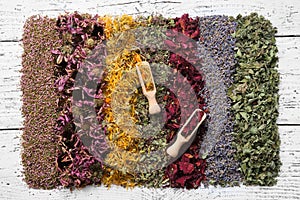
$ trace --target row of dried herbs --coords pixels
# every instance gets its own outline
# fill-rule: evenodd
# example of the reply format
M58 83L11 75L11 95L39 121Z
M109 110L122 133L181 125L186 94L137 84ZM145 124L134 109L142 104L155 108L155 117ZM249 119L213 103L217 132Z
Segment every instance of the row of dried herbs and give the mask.
M235 143L237 150L236 156L240 163L240 170L244 177L244 184L249 185L255 185L270 186L276 184L276 178L279 172L281 164L279 155L280 143L278 128L276 122L278 115L279 96L278 94L279 74L277 70L277 64L278 58L276 54L278 52L274 35L277 31L270 22L263 17L254 13L243 18L240 14L236 19L237 23L237 29L233 35L236 39L235 48L235 52L237 61L236 66L236 70L233 76L234 80L233 85L229 88L228 95L232 101L231 109L234 117L234 129Z
M56 161L59 149L58 139L54 130L58 116L56 110L58 106L56 102L58 96L56 92L56 88L53 83L56 79L53 57L50 50L62 46L58 33L55 29L56 25L56 19L42 18L34 16L27 20L24 26L23 41L22 39L24 52L22 57L21 84L23 106L22 107L22 114L24 118L24 127L22 137L22 143L23 149L22 154L22 158L25 180L30 187L48 189L56 187L60 185L59 178L59 173L56 167Z
M242 179L248 185L273 185L280 167L279 152L280 143L276 123L278 112L278 73L276 69L277 53L274 36L276 31L267 20L254 14L246 17L239 16L235 19L222 16L191 18L186 14L179 18L167 19L161 16L140 17L136 18L126 15L113 18L109 16L102 17L75 13L60 15L58 20L43 18L31 18L25 23L23 39L24 47L22 77L24 127L22 159L25 171L25 179L30 187L50 189L61 185L65 187L82 187L93 184L116 185L127 187L141 186L150 187L162 187L197 188L208 179L210 184L235 185ZM168 166L160 153L151 155L152 151L162 152L171 143L180 127L196 108L202 108L209 116L206 124L200 127L194 140L183 155ZM141 61L148 61L151 65L157 85L157 100L165 112L165 116L148 116L148 101L139 89L135 89L138 83L134 65ZM200 147L205 137L209 138L208 131L214 138L222 131L214 149L208 155L199 155ZM89 126L95 113L90 113L85 120L75 119L73 114L78 114L86 106L95 105L91 102L96 102L96 107L90 110L96 111L99 127ZM204 46L217 65L210 68L204 64L197 51L197 43ZM219 94L225 96L222 88L211 87L222 83L228 91L228 100L217 102L208 99ZM92 94L89 82L97 80L98 85L96 93ZM77 77L86 82L79 88L74 85ZM86 147L83 138L97 138ZM97 58L101 57L103 62L93 62L92 58L85 63L87 57ZM94 132L101 129L106 135L96 137ZM160 169L139 171L140 168L152 169L161 165ZM101 81L97 76L102 69L104 73ZM107 155L103 160L97 157L98 153ZM74 93L78 92L79 100L71 98ZM143 165L135 165L140 160L146 160ZM79 133L74 124L82 126ZM161 29L168 29L165 34L161 34ZM194 97L193 103L189 98L179 97ZM216 113L226 117L215 117ZM218 70L220 77L212 70ZM165 85L165 79L171 83ZM112 147L116 151L107 151ZM77 109L71 106L76 103ZM240 161L240 172L237 170ZM136 42L141 46L135 47Z
M233 79L232 75L234 74L236 61L234 49L235 45L235 39L230 35L236 31L236 23L234 20L230 20L228 16L207 16L205 17L200 17L199 23L201 32L200 33L200 43L210 53L215 65L210 67L209 70L214 74L216 70L220 72L219 85L224 84L226 91L232 85ZM207 157L207 168L205 172L209 183L215 185L229 186L238 185L241 180L241 175L238 170L239 164L234 157L236 150L232 144L234 137L232 133L233 131L233 126L230 106L231 102L228 97L227 100L222 102L218 100L213 103L219 103L216 105L209 105L212 106L222 107L226 108L225 117L226 117L224 123L219 119L217 126L222 127L222 132L218 138L214 148L209 153ZM214 90L219 94L221 94L221 88L219 87Z
M182 17L174 19L174 25L169 34L171 40L167 40L165 43L175 49L179 47L179 51L175 51L170 53L169 63L171 68L175 69L175 75L176 79L174 81L172 90L180 100L177 105L178 109L178 113L176 112L171 114L179 117L180 120L177 127L173 126L173 132L176 133L179 128L196 108L199 108L208 112L205 108L206 104L206 98L203 94L205 82L204 81L204 76L202 72L198 71L201 65L201 61L197 56L197 47L196 45L199 40L200 35L199 18L191 18L185 13ZM176 187L180 188L185 187L189 189L198 188L206 178L204 173L206 166L206 161L199 156L199 150L202 139L206 132L206 126L200 126L194 140L184 154L181 156L174 162L169 165L166 170L166 174L170 180L171 187ZM167 138L169 143L175 135L173 134ZM191 103L189 98L195 96L195 102ZM193 128L193 124L189 124L191 129ZM186 37L182 37L180 34L184 35ZM193 39L188 41L187 38ZM175 33L181 33L178 35Z
M58 107L57 112L59 115L55 129L57 136L59 139L60 150L57 159L57 170L59 171L60 175L59 179L62 186L69 187L81 187L92 184L100 184L102 175L103 167L101 163L91 155L86 146L84 146L79 136L76 132L72 110L72 94L74 87L75 78L82 63L87 57L94 47L102 43L105 38L104 33L104 23L98 21L98 17L87 14L81 14L76 13L70 14L60 15L56 24L56 29L59 34L62 44L59 48L51 49L56 62L54 66L56 70L55 74L57 78L54 84L57 88L56 92L59 94L57 101Z

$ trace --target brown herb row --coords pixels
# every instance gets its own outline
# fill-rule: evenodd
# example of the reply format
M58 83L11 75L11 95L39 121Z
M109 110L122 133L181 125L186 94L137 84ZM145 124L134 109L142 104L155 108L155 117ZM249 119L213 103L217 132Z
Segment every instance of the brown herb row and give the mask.
M23 106L22 107L22 114L24 118L24 127L22 137L22 144L23 148L22 155L22 161L24 169L25 180L29 187L37 188L50 189L54 188L60 185L59 178L59 173L56 166L56 160L60 151L57 137L55 133L56 120L58 116L56 100L58 97L54 83L56 81L53 57L50 51L61 46L61 41L56 30L56 20L38 16L31 16L26 22L24 26L23 41L24 52L22 56L22 70L21 85Z

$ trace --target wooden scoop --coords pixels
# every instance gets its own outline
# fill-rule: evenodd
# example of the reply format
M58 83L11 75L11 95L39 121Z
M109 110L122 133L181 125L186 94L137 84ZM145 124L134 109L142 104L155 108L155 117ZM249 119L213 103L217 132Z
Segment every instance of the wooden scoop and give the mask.
M199 127L202 123L206 117L206 113L200 109L196 109L187 120L180 130L179 131L177 135L177 137L175 141L172 145L168 147L166 151L170 156L174 158L178 156L179 153L181 148L185 143L189 142L192 137L193 137ZM204 112L204 114L201 119L200 121L194 129L191 134L190 134L186 137L183 136L182 133L184 129L189 123L192 119L198 112Z
M148 62L143 61L136 64L136 67L139 79L142 89L143 94L147 97L149 104L149 114L156 114L162 111L158 104L156 100L155 93L156 95L156 89L155 84L152 73L150 66ZM153 86L153 90L149 91L147 91L145 86L144 81L142 77L141 72L139 68L140 66L144 66L148 68L149 68L150 73L151 77L151 79Z

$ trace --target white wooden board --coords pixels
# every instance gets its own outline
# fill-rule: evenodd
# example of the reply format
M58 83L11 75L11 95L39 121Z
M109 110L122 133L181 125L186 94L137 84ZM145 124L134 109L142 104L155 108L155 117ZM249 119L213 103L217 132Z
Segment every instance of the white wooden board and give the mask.
M300 52L300 37L290 37L295 35L300 36L300 4L298 0L275 0L271 1L259 0L246 1L242 0L200 0L196 1L190 0L185 1L173 0L117 0L113 1L105 0L98 1L92 0L73 1L67 0L15 0L11 1L0 0L0 139L0 199L51 199L55 200L68 199L143 199L147 200L154 199L230 199L234 200L255 199L300 199L300 62L299 58ZM88 187L82 190L71 192L67 190L52 190L48 191L28 189L21 176L20 153L20 141L21 131L5 130L18 128L22 127L21 107L20 76L22 48L19 41L22 35L22 28L26 19L32 15L39 14L54 17L66 11L77 11L82 13L119 15L127 13L132 15L157 13L172 17L179 16L184 13L188 13L192 16L199 16L221 14L235 16L240 13L244 15L253 12L257 12L270 19L274 26L278 27L278 36L289 36L277 38L277 45L279 49L279 70L281 74L280 95L280 113L278 121L280 134L282 142L281 147L282 170L278 179L278 185L271 187L257 187L213 188L187 191L172 189L159 190L138 188L129 191L119 187L114 187L109 190L103 187Z
M300 35L300 5L297 0L287 0L283 1L279 0L268 1L262 0L253 0L249 1L241 0L197 0L199 1L191 0L182 1L178 0L118 0L114 1L104 0L99 1L89 0L82 0L68 1L58 0L54 1L48 0L12 0L14 1L0 0L0 40L20 40L22 32L21 30L25 20L30 16L34 14L48 15L55 17L60 13L67 11L77 11L103 15L105 14L116 15L127 13L133 15L148 15L154 13L162 14L166 16L176 17L184 13L190 13L191 16L200 16L217 14L235 16L239 14L248 14L252 12L257 12L269 18L275 26L279 28L279 35Z

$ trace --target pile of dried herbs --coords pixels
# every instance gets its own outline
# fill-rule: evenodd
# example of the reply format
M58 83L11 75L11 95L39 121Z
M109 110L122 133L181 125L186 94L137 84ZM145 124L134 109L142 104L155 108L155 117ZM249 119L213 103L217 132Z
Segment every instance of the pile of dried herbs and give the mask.
M24 126L22 138L22 144L23 148L22 157L22 161L24 169L25 180L30 187L48 189L56 187L60 185L59 178L60 174L56 166L56 160L59 153L60 153L58 139L55 131L56 121L58 117L58 106L56 102L58 96L54 83L56 79L55 72L55 64L50 50L62 46L59 34L56 30L56 19L42 18L37 16L33 16L27 20L24 26L23 41L24 52L22 58L22 65L23 67L21 71L22 75L21 79L22 97L23 104L22 109L22 114L24 118Z
M71 188L78 188L93 184L109 186L113 184L128 187L142 186L147 187L174 187L192 189L209 184L227 186L237 185L243 180L246 185L275 185L280 166L279 151L280 142L276 122L278 115L278 93L277 50L274 37L276 30L269 21L255 14L244 17L211 16L191 18L186 14L176 18L166 18L162 16L134 17L126 15L117 17L82 14L76 12L60 15L57 20L44 17L30 17L24 27L23 41L24 47L22 76L21 80L24 123L22 160L24 168L25 180L30 187L48 189L60 186ZM169 163L165 150L174 140L178 131L196 108L200 108L206 112L208 117L204 124L200 126L194 139L183 155ZM161 115L150 116L148 112L149 104L140 87L135 67L139 61L146 61L150 63L156 85L156 98L163 111ZM196 125L193 121L183 134L187 134ZM77 117L85 108L90 108L84 117ZM214 60L213 65L206 64L209 59ZM206 54L200 51L199 47L206 49ZM92 86L91 82L96 82L96 89ZM75 84L78 79L81 85ZM99 136L98 131L105 133Z
M236 62L234 49L235 45L235 40L232 36L236 29L236 22L231 20L226 16L209 16L205 17L200 17L199 23L200 25L200 44L202 45L210 52L216 66L209 69L214 73L214 70L218 70L221 76L219 82L220 83L224 83L226 90L230 87L233 81L232 75L235 73L235 66ZM207 157L207 168L205 173L210 184L217 185L237 185L241 180L241 175L238 170L239 164L234 157L236 150L232 143L234 139L233 132L233 126L230 106L231 102L229 96L226 101L217 103L226 109L225 117L225 122L219 122L218 126L223 127L222 132L218 138L214 147Z
M194 110L198 108L205 110L205 100L202 95L204 84L203 74L194 67L201 65L200 59L197 59L195 49L197 49L194 45L191 40L188 40L184 37L174 37L176 41L168 40L166 41L167 45L176 46L180 46L183 52L187 54L184 59L181 55L171 52L169 60L171 67L175 69L175 73L177 78L174 82L174 87L172 88L179 97L192 97L196 93L196 98L194 104L190 104L189 98L181 99L177 106L181 108L176 112L172 113L172 115L178 115L178 119L181 119L181 123L176 122L177 126L172 125L177 129L173 129L175 133ZM175 187L198 188L205 179L205 175L204 173L206 165L206 161L199 156L199 152L201 140L205 132L205 127L201 126L193 142L184 154L174 162L167 167L166 173L170 181L171 187ZM200 34L199 18L192 19L186 14L181 17L174 19L175 26L172 29L170 35L176 32L178 32L198 42ZM175 135L173 133L168 139L169 143ZM188 85L192 86L191 90Z
M276 178L279 172L281 164L279 155L280 143L278 129L276 122L278 115L278 104L279 96L278 94L279 74L277 70L277 64L278 58L275 54L278 52L274 35L277 31L267 19L254 13L243 18L240 14L236 19L237 23L237 31L233 34L236 40L235 46L236 60L237 58L236 70L233 76L235 81L228 91L228 95L232 101L231 109L234 117L234 129L235 143L237 150L236 156L240 163L240 169L243 175L245 185L255 185L270 186L276 184Z
M162 71L169 66L168 60L170 52L157 48L157 40L155 40L155 35L160 33L160 29L172 26L172 21L161 16L149 16L149 17L139 19L143 22L143 26L149 28L142 31L145 32L144 36L140 41L146 48L140 48L140 53L147 62L152 63L151 67L156 84L157 91L156 98L161 108L166 109L167 105L173 102L168 96L173 94L163 85L158 84L164 81L167 74L162 73L158 74L156 72ZM163 116L150 116L148 112L149 108L148 100L143 94L141 88L137 88L130 100L131 108L131 114L136 120L135 124L137 125L140 132L142 134L138 144L139 152L150 152L159 149L165 149L167 145L167 140L166 136L171 131L165 127L161 127L160 125L163 119ZM164 187L169 186L169 180L165 174L166 166L152 171L148 173L139 173L136 178L136 181L140 182L145 187ZM155 169L156 161L151 163L149 163L151 168ZM160 157L161 155L155 154Z
M76 133L72 110L72 93L74 89L74 81L82 62L96 45L101 43L104 38L104 28L102 23L97 21L98 20L97 16L93 17L88 14L81 15L77 13L72 14L67 14L59 16L56 25L56 29L59 34L62 44L59 48L52 49L53 57L56 61L55 70L55 74L57 78L54 84L57 89L56 91L58 95L57 102L58 106L57 111L60 115L57 119L56 134L59 140L60 152L57 158L57 169L60 174L60 183L66 187L82 187L91 184L97 184L101 183L102 171L102 164L97 161L89 152L87 148L83 144L80 138Z

